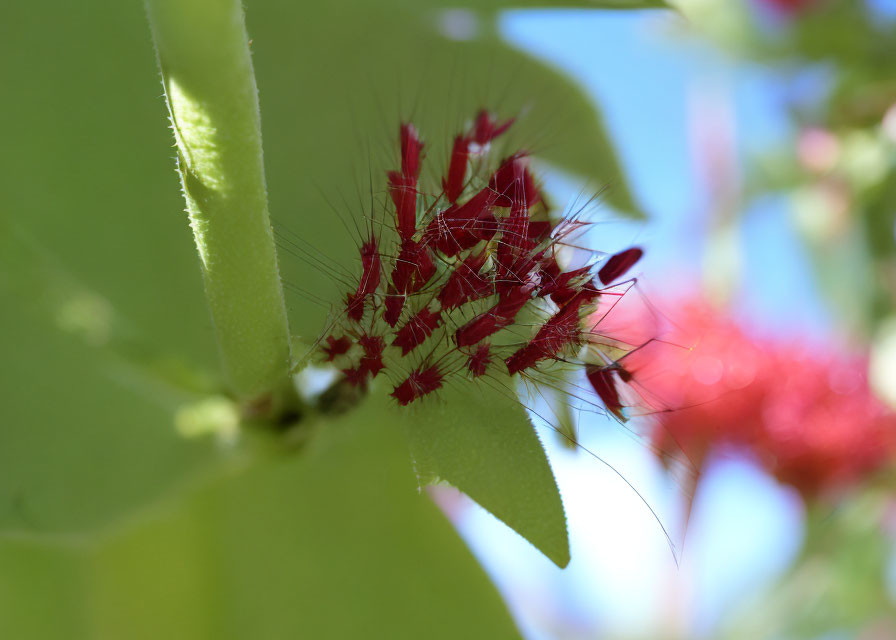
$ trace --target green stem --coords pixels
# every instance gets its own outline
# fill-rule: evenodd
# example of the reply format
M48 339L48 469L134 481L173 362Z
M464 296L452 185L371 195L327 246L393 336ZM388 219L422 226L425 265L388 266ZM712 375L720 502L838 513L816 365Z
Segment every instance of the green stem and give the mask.
M287 386L290 355L288 326L267 202L257 91L240 0L146 0L147 11L158 55L169 112L178 152L178 166L191 225L200 257L205 288L225 372L235 396L251 411L268 414L279 404L278 396Z

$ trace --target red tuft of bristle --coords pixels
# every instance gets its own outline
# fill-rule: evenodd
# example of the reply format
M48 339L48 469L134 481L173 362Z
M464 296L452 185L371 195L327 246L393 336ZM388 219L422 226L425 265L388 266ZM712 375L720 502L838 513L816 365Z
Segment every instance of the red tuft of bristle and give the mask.
M455 203L463 190L469 155L469 149L470 139L464 135L459 135L454 138L447 176L443 179L442 184L446 197L451 203Z
M392 274L392 283L395 290L400 293L414 293L420 290L432 277L437 271L427 244L415 242L411 240L401 242L401 247Z
M479 273L488 258L484 251L477 254L472 254L456 265L438 295L437 299L445 310L456 308L467 302L480 299L489 295L493 292L494 288L488 278Z
M528 156L524 153L518 153L507 158L491 177L489 186L498 196L495 205L503 207L511 207L514 202L519 202L530 208L540 200L540 195L528 167Z
M533 367L540 361L550 358L556 358L560 351L569 345L579 343L581 339L581 329L578 315L563 309L547 321L539 330L534 338L504 361L511 375Z
M374 293L379 285L381 278L382 265L376 241L372 236L368 241L362 244L360 251L362 263L362 276L357 290L357 294L366 296Z
M601 345L584 326L582 314L601 294L601 283L588 267L564 271L557 261L556 248L581 225L575 218L554 224L530 168L530 159L524 151L508 155L494 169L487 156L490 142L507 130L514 120L499 122L491 113L480 111L471 127L455 136L440 191L420 180L423 145L411 124L401 125L401 169L388 172L388 188L395 215L386 217L390 247L385 253L372 233L360 247L362 272L356 289L348 294L341 330L347 337L329 337L322 350L330 362L341 355L360 353L343 372L348 384L361 387L393 364L384 362L385 345L392 345L403 358L426 342L425 362L451 362L450 368L440 372L436 365L419 365L390 394L404 406L440 388L446 376L469 371L468 378L480 378L501 358L511 375L535 368L546 358L585 366L575 348L587 340L593 345ZM622 416L615 384L625 382L619 365L587 368L595 390L612 413ZM530 302L539 312L525 316L536 325L530 334L527 327L517 326L516 330L534 336L515 350L502 341L500 351L493 349L490 336L519 322L519 314ZM607 283L621 277L642 255L638 248L609 257L599 275ZM549 298L558 308L545 321ZM470 319L455 325L451 317Z
M398 322L405 304L406 296L404 293L399 293L392 287L388 287L385 299L385 308L383 317L389 326L394 327Z
M341 370L347 383L355 387L366 388L368 372L358 367L353 367Z
M614 369L606 366L590 365L586 365L586 376L594 390L602 401L606 409L619 419L624 420L623 407L615 382L614 373Z
M348 337L344 336L337 338L329 335L326 339L327 344L321 347L322 350L326 355L325 361L329 362L333 361L336 357L343 355L349 350L352 345L351 341Z
M582 339L581 320L580 315L583 307L591 303L598 296L595 290L586 288L577 292L549 319L545 322L530 342L509 357L505 362L511 375L532 367L542 360L557 357L561 350L569 346L580 344Z
M390 395L398 401L399 405L404 406L440 388L444 377L435 364L428 367L422 367L412 372L402 383L395 387L393 391Z
M416 178L393 171L388 173L389 183L389 193L396 210L396 228L402 240L410 240L414 233L416 226L416 203L417 197Z
M396 333L392 345L401 348L403 357L412 351L429 337L441 322L441 311L434 312L424 308L412 316Z
M556 262L552 260L543 266L540 273L542 285L540 291L540 295L550 295L552 301L559 305L563 305L577 293L590 277L590 267L585 267L565 272L560 272Z
M385 346L384 338L379 336L364 335L359 338L358 342L363 350L364 354L361 358L358 369L369 374L375 378L384 367L382 356Z
M598 273L598 277L604 285L608 285L623 275L633 266L639 261L643 254L642 248L634 247L618 253L610 257Z
M485 374L487 367L492 361L490 350L490 344L486 342L482 342L473 353L468 356L467 367L474 378L479 377Z
M423 242L450 257L473 247L482 240L489 241L500 228L491 210L499 194L487 188L480 191L462 205L454 205L436 215L424 231Z
M401 172L403 175L413 179L415 184L419 176L420 166L420 157L423 146L416 129L412 124L406 123L401 126L400 133L401 155Z
M475 120L474 127L473 140L479 145L483 145L487 144L502 134L516 121L512 118L499 125L496 118L492 114L485 110L480 110Z
M510 289L505 295L500 297L498 302L490 309L478 315L461 327L455 333L455 341L458 347L472 346L489 336L513 323L517 314L530 299L533 287L529 285Z
M365 296L349 293L346 298L346 315L352 320L359 323L363 317Z
M362 263L362 274L356 292L347 296L346 310L347 316L358 323L363 318L364 306L366 298L375 293L381 280L382 265L375 238L372 237L362 245L360 251Z

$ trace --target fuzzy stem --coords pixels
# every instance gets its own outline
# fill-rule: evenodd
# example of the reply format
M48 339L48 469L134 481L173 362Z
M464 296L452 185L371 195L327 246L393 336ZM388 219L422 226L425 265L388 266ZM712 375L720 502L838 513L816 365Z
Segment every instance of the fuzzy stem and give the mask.
M244 406L265 414L278 403L277 396L286 384L290 358L289 333L274 241L268 213L257 91L240 0L145 0L158 58L178 153L178 167L190 221L199 254L206 293L226 375L232 389Z

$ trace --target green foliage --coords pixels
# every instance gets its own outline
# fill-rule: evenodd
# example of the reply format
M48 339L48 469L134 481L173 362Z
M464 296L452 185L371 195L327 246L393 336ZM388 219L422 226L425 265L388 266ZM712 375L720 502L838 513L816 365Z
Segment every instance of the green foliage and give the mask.
M131 520L93 535L0 535L0 636L7 638L170 638L201 639L305 637L322 638L386 637L391 638L514 638L518 635L496 591L434 505L418 496L402 435L389 425L390 413L370 410L363 421L350 417L317 426L318 434L305 452L266 451L271 443L256 443L252 459L236 459L201 486L154 505Z
M388 637L511 637L517 635L493 587L437 510L416 494L405 443L392 427L397 414L372 402L338 421L319 422L303 451L184 438L174 429L179 412L219 398L224 388L196 254L189 236L145 17L137 3L39 1L9 6L0 27L0 69L12 96L1 106L7 127L0 169L4 206L0 219L4 420L0 432L0 636L17 638L130 637L357 637L378 630ZM326 200L357 218L369 195L366 178L396 164L394 134L400 117L419 121L433 158L447 158L442 141L481 105L521 117L513 135L540 157L610 188L608 201L637 216L597 110L567 77L507 47L495 35L494 16L505 2L466 3L478 18L475 39L457 43L439 35L437 3L285 3L261 0L248 4L248 28L261 97L268 177L276 233L295 232L339 265L352 265L357 247ZM522 410L503 393L488 400L451 389L442 408L426 408L413 441L421 478L442 477L468 492L562 566L569 558L562 506L544 453ZM293 255L282 256L286 283L329 297L333 274L318 274ZM301 295L287 299L292 325L308 343L315 341L327 315ZM263 195L255 173L252 209L263 212ZM251 300L211 300L212 313L229 302L245 310ZM620 1L585 5L648 7L661 3ZM162 49L162 64L171 73L176 65ZM461 408L488 403L473 417ZM373 182L373 197L382 200L382 183Z
M512 389L489 380L473 393L448 388L439 399L417 412L397 411L407 433L416 472L421 483L447 482L461 490L524 537L560 567L565 567L570 559L565 517L558 489L541 443Z

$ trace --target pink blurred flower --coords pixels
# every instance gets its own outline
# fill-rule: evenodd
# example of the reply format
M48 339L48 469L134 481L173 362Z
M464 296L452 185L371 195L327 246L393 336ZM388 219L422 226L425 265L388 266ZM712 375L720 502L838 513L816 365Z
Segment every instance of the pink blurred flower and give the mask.
M736 322L697 299L680 306L673 320L678 327L667 338L683 347L660 344L631 355L626 364L642 396L649 402L672 409L653 416L653 443L666 463L682 455L699 471L708 455L733 448L751 454L777 479L796 488L806 499L845 488L896 459L896 415L874 396L867 382L867 358L797 342L752 338Z

